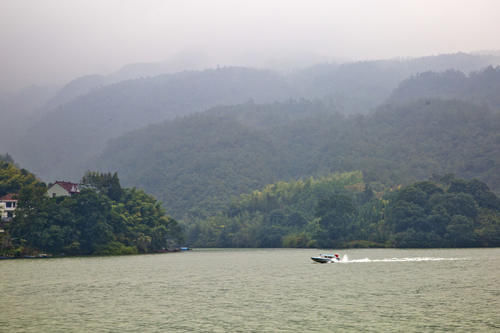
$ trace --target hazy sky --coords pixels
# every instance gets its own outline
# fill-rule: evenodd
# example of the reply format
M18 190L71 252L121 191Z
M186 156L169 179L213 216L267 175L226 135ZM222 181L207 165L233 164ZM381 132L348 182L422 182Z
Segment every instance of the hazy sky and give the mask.
M96 73L109 73L128 63L164 61L181 52L200 53L209 64L234 64L262 65L286 63L311 59L366 59L402 56L416 56L458 52L500 49L500 1L492 0L362 0L244 0L54 0L0 0L0 89L13 89L32 84L60 83L80 75Z

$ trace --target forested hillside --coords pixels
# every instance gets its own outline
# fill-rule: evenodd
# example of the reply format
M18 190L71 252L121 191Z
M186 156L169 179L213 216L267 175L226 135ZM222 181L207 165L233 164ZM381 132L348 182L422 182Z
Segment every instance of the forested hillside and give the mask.
M125 65L118 70L107 75L101 74L94 74L86 75L73 79L60 89L56 95L46 104L46 108L53 108L66 103L82 95L86 95L93 90L124 81L175 73L188 69L194 70L204 68L200 65L204 62L204 54L184 52L172 57L163 62L149 62L133 63ZM490 57L488 58L483 58L483 61L490 62L494 59Z
M489 67L481 71L473 72L468 75L458 71L448 71L439 73L433 72L426 72L412 77L402 82L396 90L392 94L389 100L392 103L405 103L421 99L429 98L458 99L488 106L495 111L500 111L500 67Z
M400 82L414 75L430 71L439 72L454 70L468 73L481 70L488 66L500 65L500 56L483 56L460 53L415 58L406 58L356 62L340 64L322 64L300 71L292 78L297 86L301 87L302 95L307 98L319 98L337 105L343 113L349 114L360 113L367 113L385 101Z
M206 247L320 247L328 248L351 247L440 247L500 246L500 199L491 192L485 184L477 180L467 181L449 175L442 177L435 176L433 180L415 183L401 189L375 193L364 181L361 172L349 172L315 179L311 178L301 181L279 182L242 196L235 200L225 209L216 215L205 220L199 219L187 224L187 238L193 246Z
M331 107L306 101L257 105L251 103L230 107L217 108L204 113L167 122L134 132L112 141L95 163L103 170L118 170L125 184L143 187L164 202L166 208L177 218L211 215L227 204L232 196L242 194L271 183L344 171L362 170L368 183L389 185L406 184L438 174L454 173L462 177L482 179L496 191L500 190L498 167L500 160L500 115L486 108L460 101L424 100L401 106L383 106L372 114L347 117L335 112Z
M29 167L37 174L45 178L52 179L59 177L76 179L85 170L85 162L96 153L101 152L107 140L134 129L153 123L183 115L201 111L214 105L242 103L250 99L260 102L268 102L287 98L294 95L283 78L271 72L241 68L223 68L198 72L188 72L127 81L96 89L65 104L48 114L28 131L19 141L14 150L15 157L20 163Z
M182 232L177 222L166 215L160 203L153 197L140 190L121 187L117 174L105 174L89 172L83 177L81 191L70 196L48 197L46 184L41 182L31 173L14 165L12 160L0 155L0 196L10 193L18 201L13 219L1 219L0 224L0 255L9 257L29 255L35 255L41 253L57 255L120 254L145 253L162 251L171 246L177 246L183 238Z
M225 68L180 73L126 81L96 88L78 97L79 93L101 82L101 76L83 78L66 87L56 98L58 107L40 120L16 143L15 158L46 179L77 179L85 170L118 173L126 186L135 186L155 195L173 218L184 220L193 243L205 246L310 246L363 240L378 245L407 246L420 236L425 244L465 245L469 246L497 244L486 236L491 227L479 227L488 214L469 186L491 195L485 184L469 183L462 192L474 196L475 204L463 196L455 201L476 207L475 213L459 214L448 211L449 217L439 230L415 225L409 217L408 227L398 225L405 216L385 201L398 202L392 197L372 202L374 194L381 196L388 189L445 174L482 181L494 192L500 192L500 116L499 107L500 69L494 66L472 73L466 73L496 59L459 54L406 60L393 60L321 65L288 75L246 68ZM119 197L84 191L82 198L102 208L91 215L67 213L80 205L79 199L51 201L41 196L44 185L25 170L18 171L9 155L4 155L2 166L14 180L0 178L3 193L20 191L22 202L35 196L39 211L36 215L20 214L18 226L10 231L20 239L30 239L36 248L77 253L145 252L159 250L158 242L152 241L157 226L160 237L165 240L163 226L180 238L175 220L167 218L156 200L137 190L124 190ZM328 218L330 206L345 209L341 224L356 216L356 231L347 238L332 238L339 230L317 223ZM430 216L439 205L433 191L419 202L407 201L408 216ZM108 237L94 245L88 238L83 246L78 237L83 233L96 235L80 229L86 218L103 222L91 230ZM281 196L290 191L301 193L278 203L264 199L266 209L247 208L248 200L260 202L262 195ZM370 209L389 214L373 222L377 228L360 225ZM466 230L476 238L464 241L451 238L452 230ZM264 188L256 197L243 197L229 206L234 197ZM448 200L450 183L439 182L440 193ZM467 74L452 70L439 73L425 71L451 68L460 68ZM67 220L74 224L69 230L63 225ZM230 229L218 230L220 225L230 225ZM66 241L54 245L56 237ZM152 209L142 212L141 204ZM155 218L148 222L143 213ZM53 230L42 235L40 229ZM137 227L123 227L129 222ZM290 202L297 199L305 205ZM377 204L364 207L368 201Z
M289 98L319 100L345 114L368 113L384 101L403 79L421 72L455 69L466 73L500 63L499 57L474 55L460 53L411 59L397 59L334 64L323 64L285 75L270 71L235 67L177 73L117 82L124 78L135 77L141 73L157 73L166 69L160 64L140 64L126 67L111 76L91 75L76 79L61 89L49 103L39 105L43 112L37 113L43 118L29 117L6 122L2 142L4 151L12 153L19 162L46 180L53 180L58 177L76 180L87 167L84 162L102 151L108 139L116 137L133 130L168 119L202 111L214 106L236 104L252 100L257 103L268 103L276 101L284 101ZM11 115L18 111L5 108L2 112Z

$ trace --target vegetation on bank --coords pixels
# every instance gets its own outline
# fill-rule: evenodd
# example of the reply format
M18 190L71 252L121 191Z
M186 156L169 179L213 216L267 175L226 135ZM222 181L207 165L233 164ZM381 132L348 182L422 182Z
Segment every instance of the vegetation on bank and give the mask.
M19 170L10 163L3 163L1 167L0 194L15 191L19 200L15 218L1 224L5 232L1 233L0 246L1 254L11 256L29 255L39 253L58 255L109 255L157 252L176 245L182 240L182 232L177 222L166 215L159 202L151 196L140 190L121 187L117 174L105 174L89 172L82 179L83 184L81 192L73 195L50 198L46 195L47 186L25 170Z
M10 193L18 193L22 187L33 185L39 183L35 176L26 170L18 168L15 164L13 158L8 154L4 155L0 154L0 196Z
M500 246L500 199L481 181L459 179L449 175L411 184L405 187L387 188L377 182L366 182L360 171L331 174L327 176L287 182L278 182L239 197L213 216L206 218L200 217L184 223L184 231L174 219L167 217L159 202L141 190L122 188L117 174L88 172L83 176L81 192L72 196L51 198L46 195L47 186L36 179L31 173L16 167L10 162L1 161L0 166L0 195L16 192L19 200L15 218L0 225L6 231L0 234L0 255L18 256L42 253L57 255L102 255L158 252L177 245L186 238L186 244L197 247L461 247Z
M312 178L290 182L280 182L242 196L221 213L207 219L199 219L187 224L186 238L193 246L214 247L452 247L500 246L500 199L483 183L477 180L468 181L451 176L439 177L397 189L378 192L364 182L362 172L349 172L316 179Z
M128 186L140 186L163 202L170 214L177 219L188 220L194 217L207 217L215 214L230 202L231 198L280 181L323 176L337 172L362 171L366 180L392 186L399 184L408 185L419 180L427 179L434 174L452 173L467 179L476 178L486 183L495 191L500 191L499 153L500 114L484 107L457 100L448 101L428 99L401 105L385 105L371 114L347 117L335 112L335 108L324 104L307 101L292 101L267 105L247 104L216 108L200 114L152 126L145 130L137 131L113 140L98 161L101 170L117 170Z
M393 246L398 247L499 246L498 199L494 194L500 191L499 154L500 134L500 101L495 93L500 85L500 68L490 68L468 75L453 71L418 74L401 83L387 102L369 114L345 116L340 104L329 101L292 100L261 105L250 101L244 104L216 107L201 113L153 125L111 140L103 154L96 158L94 166L101 170L117 170L127 185L138 186L155 195L176 219L182 219L189 244L195 246L224 247L242 247ZM72 254L143 253L160 250L183 235L175 220L166 217L158 202L141 191L122 188L116 174L87 173L82 181L87 185L78 196L50 199L42 195L47 188L27 171L17 168L9 155L0 155L0 194L18 193L21 201L15 223L5 224L6 233L2 234L2 249L11 253L37 251ZM451 173L471 181L435 176ZM65 156L81 168L81 161Z
M391 245L398 247L463 247L486 246L500 246L500 200L494 193L490 191L487 185L477 180L470 180L456 179L451 176L444 176L437 182L429 181L419 182L404 188L388 197L389 201L385 210L383 222Z

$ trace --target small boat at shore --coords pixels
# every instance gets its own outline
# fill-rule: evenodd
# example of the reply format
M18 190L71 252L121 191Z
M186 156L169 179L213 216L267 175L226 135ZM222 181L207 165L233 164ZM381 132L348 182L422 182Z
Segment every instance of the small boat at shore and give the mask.
M315 257L311 257L311 258L314 262L321 263L330 263L339 262L340 260L340 258L338 254L320 254L319 256Z

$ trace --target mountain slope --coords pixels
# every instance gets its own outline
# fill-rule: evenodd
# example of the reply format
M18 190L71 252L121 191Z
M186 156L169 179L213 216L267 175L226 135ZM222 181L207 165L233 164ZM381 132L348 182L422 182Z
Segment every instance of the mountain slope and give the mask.
M302 95L311 98L319 98L334 102L345 113L351 114L356 113L367 113L385 101L400 82L413 75L429 71L440 72L451 70L456 70L467 74L471 72L478 71L488 66L500 65L500 56L476 55L461 53L414 58L408 58L368 61L354 62L342 64L324 64L310 67L295 74L294 81L301 89Z
M490 56L478 56L461 53L411 59L400 59L357 62L338 65L323 65L310 68L291 75L282 75L268 71L243 68L223 68L211 70L185 72L125 81L109 84L121 78L133 77L141 73L156 73L168 67L158 64L140 64L129 66L110 76L95 75L80 78L67 85L46 106L41 120L28 119L14 135L5 137L5 150L13 154L16 159L45 179L53 181L57 178L77 179L86 168L85 161L102 152L107 140L136 129L168 119L202 111L217 105L238 104L250 100L260 103L266 103L294 98L318 99L346 114L368 113L385 100L400 81L411 75L428 70L438 71L453 68L466 72L499 62L498 57Z
M158 197L176 218L189 214L211 214L220 204L227 203L231 196L247 192L273 182L343 171L362 170L368 182L380 182L390 185L409 182L430 177L434 174L454 173L467 178L476 177L485 181L496 191L500 190L500 177L497 172L500 161L500 116L483 107L460 101L429 100L401 106L386 106L367 116L344 117L320 103L300 102L277 103L266 106L251 104L214 109L202 114L156 125L113 140L96 162L96 166L107 171L119 171L125 184L144 188Z
M487 105L492 109L496 111L500 111L500 67L489 67L483 70L471 73L466 75L458 71L448 71L440 73L432 72L425 72L404 80L392 94L388 101L391 103L405 103L420 99L429 98L456 99Z
M46 116L28 131L26 135L18 144L14 152L17 160L26 165L43 178L53 179L57 177L72 178L76 177L84 171L84 162L96 153L101 152L106 140L148 124L182 115L201 111L217 104L231 104L244 102L250 99L260 102L268 102L287 98L292 95L290 88L282 78L270 72L241 68L224 68L199 72L186 72L173 75L164 75L151 78L128 81L100 88L61 106Z

